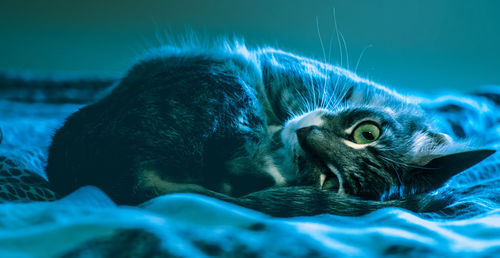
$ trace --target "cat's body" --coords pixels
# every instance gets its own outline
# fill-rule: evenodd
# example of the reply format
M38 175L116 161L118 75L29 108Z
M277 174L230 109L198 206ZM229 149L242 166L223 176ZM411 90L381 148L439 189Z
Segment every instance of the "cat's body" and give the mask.
M429 200L403 196L431 191L442 185L448 178L488 156L490 151L469 152L445 157L464 161L449 167L442 165L443 157L453 151L466 151L464 147L435 130L422 109L394 92L357 76L346 70L270 48L250 51L238 44L232 47L198 48L163 48L134 66L107 97L74 113L56 134L50 149L47 171L49 180L56 191L64 196L82 185L97 185L119 203L138 204L161 194L177 192L193 192L206 194L279 216L306 215L327 212L341 214L358 214L386 206L400 206L419 211L433 207Z

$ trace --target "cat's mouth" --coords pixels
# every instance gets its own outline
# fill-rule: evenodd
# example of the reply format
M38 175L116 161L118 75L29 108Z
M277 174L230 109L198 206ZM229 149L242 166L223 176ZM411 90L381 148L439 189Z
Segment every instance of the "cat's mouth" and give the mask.
M325 171L320 174L320 176L319 180L321 189L326 190L337 190L338 193L344 193L343 184L343 180L339 170L331 163L325 161L324 165L325 169L323 170Z

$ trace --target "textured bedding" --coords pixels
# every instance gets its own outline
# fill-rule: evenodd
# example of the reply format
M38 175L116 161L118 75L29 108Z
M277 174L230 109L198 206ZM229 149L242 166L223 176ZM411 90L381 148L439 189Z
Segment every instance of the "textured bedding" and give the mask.
M409 256L490 257L500 254L500 153L496 153L486 160L454 177L444 186L433 194L450 194L454 200L447 208L435 213L416 214L399 208L385 208L360 217L343 217L326 214L316 216L279 219L201 195L189 194L173 194L158 197L138 207L118 206L101 191L93 186L84 187L56 201L20 201L4 199L0 206L0 257L49 257L53 256L80 257L104 256L109 257L156 257L169 256L193 257L216 256L261 256L328 257L344 255L364 257L369 256ZM0 148L0 163L11 159L20 169L38 174L41 184L45 177L43 169L51 136L70 114L86 103L93 101L108 91L114 80L105 79L85 80L66 78L35 79L24 76L0 75L0 127L3 137ZM470 95L452 94L430 101L420 99L425 107L431 110L441 130L460 138L466 138L471 135L480 135L481 145L489 148L498 149L500 142L500 91L496 88L488 88Z

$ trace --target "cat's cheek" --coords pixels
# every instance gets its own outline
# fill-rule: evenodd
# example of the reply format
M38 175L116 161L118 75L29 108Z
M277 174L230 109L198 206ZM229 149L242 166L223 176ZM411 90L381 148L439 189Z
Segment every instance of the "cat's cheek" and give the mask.
M304 152L301 148L299 144L297 136L295 130L291 130L290 127L286 127L282 132L281 137L284 147L286 153L287 152L290 157L294 157L294 163L296 163L297 159L305 154Z
M292 152L294 152L294 150L298 145L298 140L295 131L291 126L286 126L281 135L281 139L286 149Z

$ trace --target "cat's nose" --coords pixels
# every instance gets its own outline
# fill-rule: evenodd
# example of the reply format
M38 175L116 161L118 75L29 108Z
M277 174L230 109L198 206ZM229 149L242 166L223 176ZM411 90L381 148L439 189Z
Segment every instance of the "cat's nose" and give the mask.
M307 143L307 139L310 134L315 130L319 128L316 126L307 126L309 127L304 127L297 130L296 131L297 136L298 140L300 146L305 149L308 144Z

